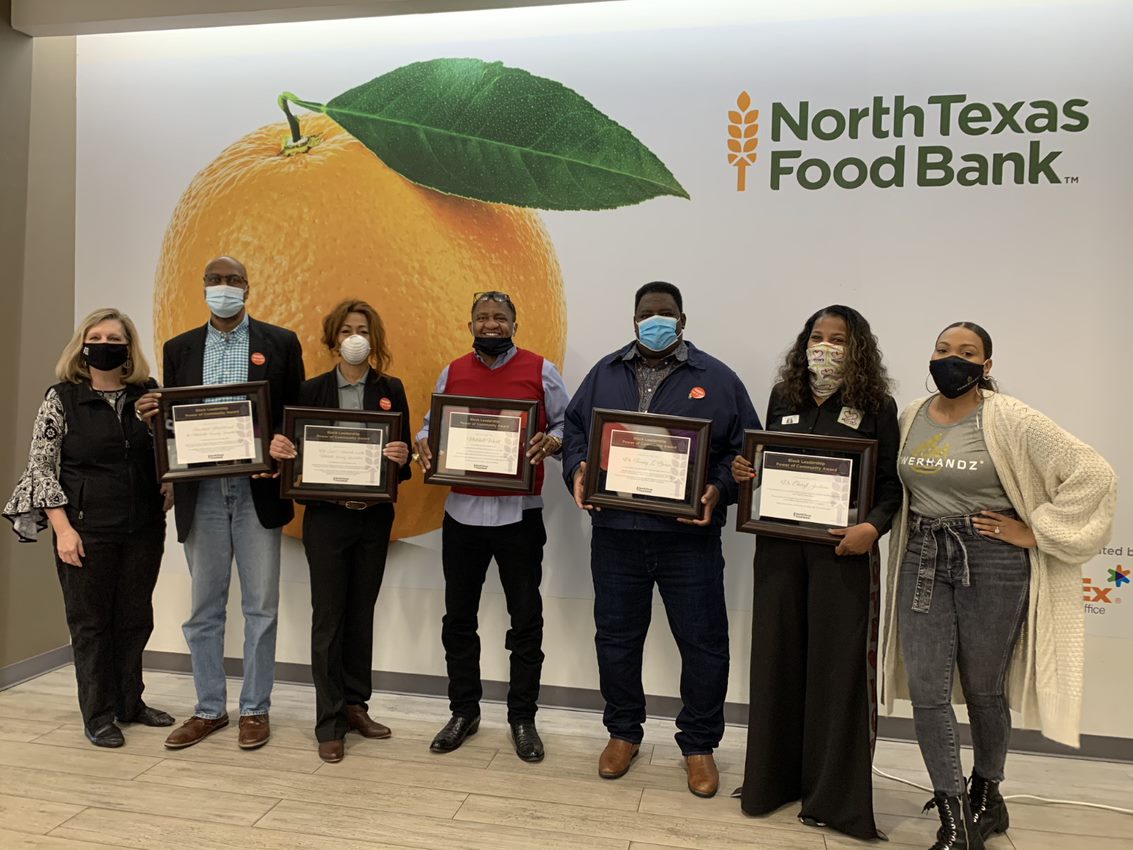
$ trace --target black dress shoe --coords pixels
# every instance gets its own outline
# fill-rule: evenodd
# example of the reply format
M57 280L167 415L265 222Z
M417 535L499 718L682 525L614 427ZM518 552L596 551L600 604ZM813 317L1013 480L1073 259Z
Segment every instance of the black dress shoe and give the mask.
M85 735L91 743L100 747L115 748L122 747L125 742L124 736L119 728L113 723L106 723L98 729L94 731L84 728Z
M544 747L533 720L526 721L516 721L510 724L512 741L517 755L520 759L529 762L537 762L542 761L545 755Z
M430 746L432 752L445 753L453 751L460 747L466 738L476 733L479 727L480 720L478 716L470 719L459 715L453 715L451 719L433 740Z
M175 718L166 712L144 705L130 718L117 718L120 723L139 723L145 726L152 727L163 727L172 726L175 722Z

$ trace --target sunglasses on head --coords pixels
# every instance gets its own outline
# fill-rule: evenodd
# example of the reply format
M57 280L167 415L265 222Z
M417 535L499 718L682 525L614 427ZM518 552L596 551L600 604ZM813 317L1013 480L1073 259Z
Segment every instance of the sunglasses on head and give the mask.
M510 298L506 293L498 291L484 291L474 293L473 306L485 300L491 300L511 304L512 302Z

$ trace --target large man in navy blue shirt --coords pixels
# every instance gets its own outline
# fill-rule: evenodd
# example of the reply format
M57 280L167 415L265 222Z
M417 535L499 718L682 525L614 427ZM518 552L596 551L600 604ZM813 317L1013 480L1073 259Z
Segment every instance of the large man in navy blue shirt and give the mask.
M635 341L599 361L591 370L569 404L564 421L563 475L580 508L592 511L591 567L595 593L596 643L601 692L605 701L604 722L611 737L599 760L599 775L613 780L625 774L639 750L646 713L641 659L650 621L654 584L658 587L682 661L680 688L683 707L677 718L677 742L686 760L690 792L707 798L717 793L719 778L712 754L722 737L729 666L729 648L721 540L727 505L735 501L738 489L730 472L730 462L742 449L743 429L761 427L744 385L732 370L682 338L686 321L680 290L671 284L656 281L640 288L635 295ZM703 515L695 521L613 509L595 510L582 502L591 410L596 407L712 419L712 436Z

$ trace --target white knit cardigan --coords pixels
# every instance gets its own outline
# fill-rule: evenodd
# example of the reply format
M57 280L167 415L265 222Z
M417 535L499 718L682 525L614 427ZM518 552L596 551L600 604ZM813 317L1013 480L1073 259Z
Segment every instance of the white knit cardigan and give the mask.
M1021 712L1024 727L1038 728L1045 737L1070 746L1079 746L1084 659L1084 625L1081 567L1109 540L1117 495L1117 477L1111 466L1094 450L1018 399L992 392L983 401L982 430L990 457L1012 506L1034 534L1038 547L1029 550L1031 569L1027 616L1008 671L1007 689L1011 708ZM909 494L906 488L900 513L895 519L889 547L882 689L882 700L887 713L892 713L895 698L908 699L907 675L899 643L898 618L906 614L897 607L897 580L908 537ZM917 413L930 398L922 398L909 405L901 416L901 446L905 444ZM957 678L952 701L963 702Z

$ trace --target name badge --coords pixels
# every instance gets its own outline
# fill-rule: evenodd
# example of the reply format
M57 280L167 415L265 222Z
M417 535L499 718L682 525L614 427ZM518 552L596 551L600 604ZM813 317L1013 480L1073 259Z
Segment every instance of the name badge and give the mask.
M787 425L798 424L801 417L797 414L793 415L789 415L781 417L781 425Z
M858 429L862 421L863 415L861 411L850 407L843 407L837 420L837 422L853 429Z

